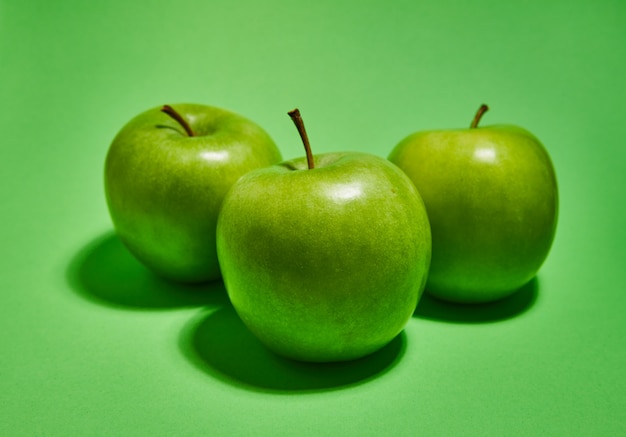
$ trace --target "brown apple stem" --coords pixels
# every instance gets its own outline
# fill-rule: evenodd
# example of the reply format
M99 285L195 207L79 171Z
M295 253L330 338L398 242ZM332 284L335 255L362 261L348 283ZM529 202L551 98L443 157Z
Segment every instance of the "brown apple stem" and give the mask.
M477 111L473 120L470 126L470 128L477 128L480 121L485 112L489 109L487 105L486 104L482 104Z
M196 136L188 123L182 116L182 115L169 105L163 105L161 111L165 113L178 122L184 129L188 136L192 137Z
M288 116L289 115L296 126L301 138L305 148L308 168L309 170L314 169L314 161L310 145L304 124L300 114L300 112L297 108L293 110L288 112Z

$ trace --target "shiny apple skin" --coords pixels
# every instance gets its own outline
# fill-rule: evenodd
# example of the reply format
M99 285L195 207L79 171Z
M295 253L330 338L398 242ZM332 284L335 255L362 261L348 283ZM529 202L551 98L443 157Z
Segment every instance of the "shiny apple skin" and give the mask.
M478 303L494 301L512 294L535 276L549 253L556 231L558 212L558 192L555 171L547 151L537 138L523 128L506 124L466 129L419 132L409 136L399 143L389 156L390 161L396 164L413 180L425 203L431 225L433 244L432 260L426 291L444 300L462 303Z
M262 128L242 116L220 108L194 104L172 105L188 122L197 136L189 137L181 126L157 107L138 115L122 128L110 145L105 164L105 190L107 203L116 232L132 254L155 273L173 281L193 283L215 280L221 277L216 251L215 233L218 213L225 194L241 176L252 170L280 162L282 158L279 151L270 137Z
M218 224L218 252L226 288L232 304L246 326L270 349L283 356L297 360L322 362L351 360L370 354L383 347L400 333L412 315L424 288L431 252L430 228L423 203L413 184L398 168L382 158L362 153L331 153L316 155L316 168L309 171L304 158L251 172L240 179L226 197Z

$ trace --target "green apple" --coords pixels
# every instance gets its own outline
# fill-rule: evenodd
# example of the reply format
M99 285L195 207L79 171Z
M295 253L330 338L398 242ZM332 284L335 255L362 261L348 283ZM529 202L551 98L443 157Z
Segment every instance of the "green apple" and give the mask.
M240 177L251 170L274 164L282 160L279 150L266 132L253 122L239 115L219 108L194 104L178 104L173 108L168 105L151 109L137 116L125 125L114 139L107 154L105 168L105 191L110 214L117 233L130 252L147 267L162 277L181 282L198 282L214 280L221 276L217 258L215 235L218 212L225 194Z
M550 157L538 139L526 130L512 125L477 126L487 107L482 104L469 129L445 130L417 132L402 140L390 154L389 160L399 166L413 181L424 200L431 224L433 244L432 260L426 291L433 295L446 300L463 303L474 303L494 301L513 293L534 277L548 255L556 230L558 207L557 181Z
M297 360L318 362L351 360L367 355L381 348L401 332L413 313L424 287L431 255L430 229L424 205L414 185L402 171L385 159L365 153L331 153L312 156L299 112L290 112L304 140L307 156L248 173L237 182L225 198L217 226L217 248L224 281L230 300L243 322L256 337L277 354Z

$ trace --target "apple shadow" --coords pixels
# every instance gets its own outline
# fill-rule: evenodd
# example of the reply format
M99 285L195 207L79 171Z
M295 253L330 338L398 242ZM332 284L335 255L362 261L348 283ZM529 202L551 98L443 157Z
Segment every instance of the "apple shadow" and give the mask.
M113 232L107 232L87 244L72 258L66 271L66 279L74 291L87 300L99 304L113 307L140 310L162 310L178 308L206 306L219 307L228 304L228 298L222 281L215 281L207 284L191 285L179 284L162 279L154 274L137 261Z
M233 308L229 306L209 313L204 312L189 323L180 337L179 346L185 357L200 370L215 378L240 388L254 391L292 394L335 390L360 384L378 377L387 372L398 362L404 353L406 341L404 331L382 349L366 357L351 361L332 363L308 363L291 360L275 354L265 347L243 324Z
M539 282L537 276L510 296L494 302L481 304L460 304L447 302L433 297L426 292L422 296L414 313L414 317L453 323L486 323L502 321L518 316L527 311L536 303L539 291Z

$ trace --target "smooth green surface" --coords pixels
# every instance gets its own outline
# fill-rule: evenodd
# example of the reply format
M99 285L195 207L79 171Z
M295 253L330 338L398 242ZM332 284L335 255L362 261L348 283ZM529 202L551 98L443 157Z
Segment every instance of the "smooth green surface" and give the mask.
M110 1L106 2L1 0L0 5L0 206L1 210L0 317L0 435L418 435L623 435L626 418L626 292L626 229L624 119L626 112L626 4L620 0L523 2L443 0L439 2L352 2ZM256 344L234 315L222 286L182 289L156 280L133 260L114 237L104 198L103 165L109 144L122 125L145 108L183 101L222 106L255 120L269 132L287 158L302 156L301 143L286 112L298 106L305 118L315 153L357 149L384 157L411 131L462 126L480 102L491 105L483 124L509 123L524 126L542 140L555 164L561 197L559 225L554 245L536 280L509 300L472 311L423 299L400 339L372 360L330 367L301 366L275 358Z
M224 199L217 226L217 252L225 286L231 303L244 324L269 348L283 356L309 362L333 362L364 358L391 342L403 329L412 316L426 283L431 257L431 232L425 206L412 181L399 168L383 158L371 154L338 152L315 155L313 168L309 168L305 157L249 172L237 181Z
M498 125L468 128L417 132L406 137L391 152L389 160L399 166L414 182L426 205L433 236L433 255L426 290L432 295L454 303L487 303L509 296L535 277L548 254L556 232L558 211L558 192L554 167L543 145L529 132L517 126Z
M232 112L211 106L194 104L175 104L171 113L172 117L162 112L160 107L148 109L130 120L115 137L107 153L104 175L105 195L116 234L135 257L156 274L166 279L184 283L197 283L220 279L221 275L217 257L215 231L222 200L232 185L243 175L252 170L281 162L281 154L271 138L263 129L252 121Z

